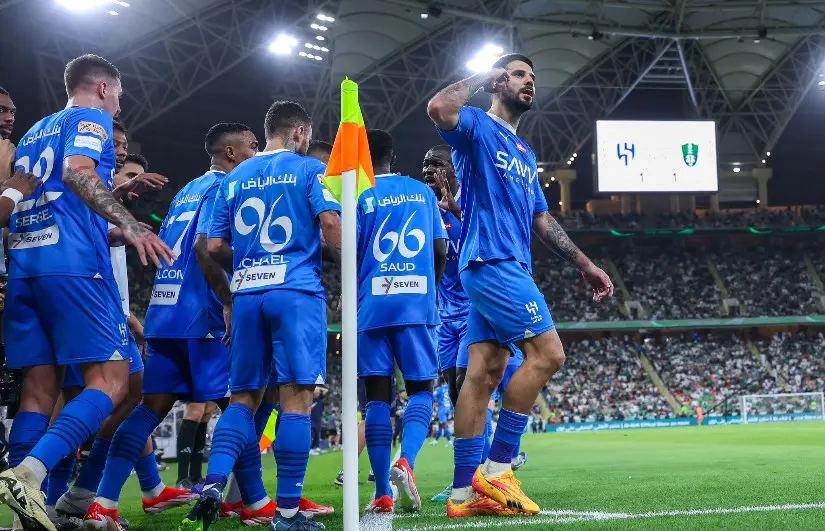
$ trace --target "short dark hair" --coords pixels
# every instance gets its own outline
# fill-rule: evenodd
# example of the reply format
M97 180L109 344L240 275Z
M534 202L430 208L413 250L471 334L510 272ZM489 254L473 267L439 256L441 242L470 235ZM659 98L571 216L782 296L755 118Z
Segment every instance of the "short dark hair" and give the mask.
M5 96L10 96L9 92L1 86L0 87L0 94L7 95Z
M374 166L381 164L391 163L394 155L393 144L393 140L390 134L385 131L378 129L367 130L367 135L369 147L373 165Z
M523 54L517 53L512 53L503 55L496 60L493 65L494 68L505 68L510 63L514 61L520 61L524 62L532 68L530 69L534 68L533 62L530 58Z
M252 131L249 127L240 123L219 123L212 126L206 134L204 147L209 155L213 155L221 148L221 144L226 136L236 134L241 134L247 131Z
M113 120L113 130L122 132L125 135L129 134L123 123L118 120Z
M310 143L307 154L315 152L319 152L328 155L332 153L333 145L328 142L319 140L314 140Z
M451 157L452 148L447 144L437 144L429 149L428 152L442 153L447 155L447 158L450 159Z
M267 138L286 136L292 129L301 126L309 127L313 124L311 118L307 111L298 103L290 101L276 101L271 105L266 114L265 121L265 133Z
M94 83L96 78L101 76L105 76L112 79L120 80L121 74L119 70L111 63L102 57L92 54L86 54L71 60L66 66L64 73L64 82L67 93L71 96L80 86Z
M149 168L149 163L145 156L137 153L128 153L125 159L125 163L129 163L129 162L138 164L142 167L144 172L148 172Z

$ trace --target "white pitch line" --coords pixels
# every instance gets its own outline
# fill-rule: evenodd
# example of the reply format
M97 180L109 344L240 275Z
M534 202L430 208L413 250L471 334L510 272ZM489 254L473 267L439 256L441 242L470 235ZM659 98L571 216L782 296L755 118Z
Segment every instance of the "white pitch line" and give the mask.
M360 520L359 525L359 529L363 531L392 531L393 527L392 525L393 517L393 513L366 513Z
M762 512L825 509L825 502L818 503L774 505L764 506L747 506L728 508L719 508L663 511L640 513L626 513L618 512L555 510L541 511L540 516L511 518L500 518L452 524L428 525L399 528L395 531L419 531L465 529L492 527L510 527L515 525L524 526L570 523L584 521L607 521L672 517L720 515Z

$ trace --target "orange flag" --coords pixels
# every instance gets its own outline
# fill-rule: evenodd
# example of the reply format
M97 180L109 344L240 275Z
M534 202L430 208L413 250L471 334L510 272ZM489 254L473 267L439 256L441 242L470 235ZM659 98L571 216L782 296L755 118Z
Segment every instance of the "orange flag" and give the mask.
M341 202L343 172L352 170L356 170L356 199L366 190L375 186L374 172L372 167L365 125L358 99L358 85L347 78L341 83L341 108L342 116L340 125L334 141L332 151L323 181L324 184L338 201Z

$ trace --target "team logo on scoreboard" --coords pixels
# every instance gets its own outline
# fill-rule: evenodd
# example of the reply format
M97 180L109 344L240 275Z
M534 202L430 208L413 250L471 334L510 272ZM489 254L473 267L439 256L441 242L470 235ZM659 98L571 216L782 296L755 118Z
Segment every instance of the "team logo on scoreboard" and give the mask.
M698 161L699 150L699 146L695 144L691 143L686 143L681 146L684 161L687 166L691 167L695 166Z

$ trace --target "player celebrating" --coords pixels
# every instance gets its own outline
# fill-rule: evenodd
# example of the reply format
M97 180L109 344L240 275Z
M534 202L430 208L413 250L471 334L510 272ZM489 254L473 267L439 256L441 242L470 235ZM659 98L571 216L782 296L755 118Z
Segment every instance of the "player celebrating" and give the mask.
M12 468L0 474L0 500L17 514L25 528L55 529L46 513L40 487L50 468L98 431L101 425L123 399L128 387L129 362L125 349L128 344L125 319L113 274L109 250L107 220L118 226L126 243L134 246L145 266L148 257L158 268L161 260L171 264L174 253L121 205L111 192L115 167L112 119L119 111L120 73L111 63L95 55L83 55L67 64L64 78L69 101L67 108L39 121L23 137L15 166L33 171L44 182L29 201L19 203L11 222L10 247L12 256L6 302L14 311L6 312L4 325L8 367L25 369L21 403L10 437ZM62 365L79 364L87 387L73 400L68 403L47 432L62 376Z
M219 189L212 215L208 244L210 254L232 275L231 363L230 367L231 403L216 426L206 479L200 499L180 526L180 530L207 529L217 516L227 479L244 448L253 448L260 457L254 417L274 368L277 377L281 410L275 445L277 467L277 511L271 530L311 531L325 528L298 511L311 443L310 410L315 386L324 383L326 375L326 301L321 279L321 231L328 245L339 256L341 241L340 207L320 182L325 170L324 164L305 155L311 138L311 118L297 102L277 101L268 110L265 121L267 140L266 150L237 168Z
M595 301L612 296L613 290L609 277L576 247L548 211L538 176L536 158L528 144L515 133L522 114L531 108L535 95L535 79L531 59L516 53L499 58L490 71L467 78L440 91L428 104L428 113L451 148L461 182L461 210L465 213L459 267L462 284L472 302L466 331L471 358L456 407L455 467L452 496L448 503L448 516L471 516L477 514L537 514L540 508L524 494L511 469L512 452L527 424L529 411L542 387L564 363L564 352L544 298L531 276L531 232L563 258L581 269L584 278L593 288ZM518 342L525 354L524 364L513 376L505 394L490 453L484 465L477 466L484 444L485 411L489 398L504 373L510 353L505 345ZM464 105L481 87L493 94L490 112Z
M119 427L112 442L95 502L89 507L83 520L87 528L105 529L106 516L118 522L118 502L121 490L137 462L155 461L149 437L178 399L201 401L219 400L225 396L228 388L228 350L221 342L225 329L223 317L224 303L229 303L228 280L218 265L211 261L207 253L199 253L195 242L196 226L209 222L208 210L225 174L257 152L257 141L248 127L240 124L216 124L206 135L205 146L212 164L206 174L189 182L174 198L161 230L161 236L180 257L173 266L160 268L156 273L152 296L146 318L147 357L143 387L144 400ZM158 512L190 501L189 492L153 482L142 487L144 511ZM212 292L201 269L222 275L226 289L221 302Z
M391 137L385 131L368 131L369 144L377 185L361 194L358 203L358 275L359 283L358 306L358 376L365 379L367 405L365 423L366 445L376 484L375 497L366 510L374 512L393 512L393 502L390 479L398 488L402 504L407 510L419 510L421 503L413 473L416 457L428 433L433 406L433 385L438 369L435 341L435 326L438 322L435 292L446 262L446 237L434 194L422 183L409 177L390 173L394 157ZM403 419L401 456L390 472L392 429L390 417L391 389L395 361L404 377L409 400Z

